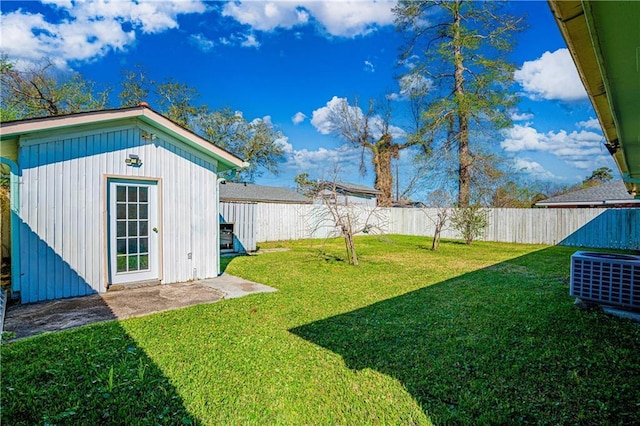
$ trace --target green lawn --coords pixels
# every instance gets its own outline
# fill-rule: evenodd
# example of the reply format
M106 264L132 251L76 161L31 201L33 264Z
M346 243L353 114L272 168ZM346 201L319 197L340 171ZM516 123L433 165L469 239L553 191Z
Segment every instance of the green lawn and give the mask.
M293 250L231 259L225 271L275 287L280 291L122 321L95 325L6 344L1 347L1 380L2 424L350 424L640 424L640 327L630 321L609 317L598 311L575 310L568 286L571 248L477 242L470 246L445 240L438 252L429 251L430 239L394 236L357 238L361 267L346 266L342 241L279 243Z

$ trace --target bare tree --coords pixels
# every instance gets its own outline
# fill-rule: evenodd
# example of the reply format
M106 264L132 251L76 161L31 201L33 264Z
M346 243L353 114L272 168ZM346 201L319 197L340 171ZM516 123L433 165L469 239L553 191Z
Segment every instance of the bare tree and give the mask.
M356 98L352 104L345 98L341 98L332 103L329 107L329 115L330 131L353 146L361 149L361 161L360 168L362 173L366 172L365 159L365 152L370 153L375 175L374 187L382 192L378 199L378 204L383 207L393 206L393 178L392 159L398 159L400 151L418 145L425 147L430 143L422 138L422 134L417 132L407 135L399 128L391 125L392 112L390 99L386 99L382 102L369 101L366 110L361 109Z
M369 206L351 203L348 197L340 192L337 178L315 182L308 180L306 175L296 180L299 186L303 184L306 188L299 188L307 194L312 196L318 204L317 208L313 209L309 222L312 235L322 228L330 229L326 234L327 238L340 236L344 239L347 262L355 266L359 265L354 236L361 234L368 234L381 233L384 220L381 210L376 206ZM333 176L338 176L336 171Z
M427 216L434 224L434 235L431 250L437 251L439 248L441 233L444 230L448 223L452 214L451 205L452 204L450 195L445 190L440 189L432 192L429 197L429 204L431 208L435 208L436 212L435 217Z
M55 116L72 113L102 109L107 105L109 91L105 90L97 93L94 82L85 79L79 74L64 73L56 69L53 63L49 60L44 60L28 69L21 69L5 55L0 55L0 91L1 117L2 121L38 117Z

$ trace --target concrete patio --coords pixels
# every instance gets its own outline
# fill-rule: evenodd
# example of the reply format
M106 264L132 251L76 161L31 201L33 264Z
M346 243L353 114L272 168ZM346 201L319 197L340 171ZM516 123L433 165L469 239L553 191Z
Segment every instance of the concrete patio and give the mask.
M6 308L3 331L15 333L15 338L22 338L48 332L58 331L98 322L142 316L154 313L176 309L199 304L216 302L223 299L239 298L251 294L276 291L276 289L224 273L220 277L192 282L149 286L65 299L61 299L31 304L8 304Z

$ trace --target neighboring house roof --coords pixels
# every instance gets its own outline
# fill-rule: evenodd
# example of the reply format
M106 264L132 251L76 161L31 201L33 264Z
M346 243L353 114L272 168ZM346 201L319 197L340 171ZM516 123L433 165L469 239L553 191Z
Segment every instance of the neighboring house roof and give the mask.
M295 192L285 188L279 187L265 186L246 183L239 183L227 182L220 185L220 201L257 202L286 203L310 203L309 199Z
M339 193L347 195L359 196L364 197L374 198L382 193L380 191L373 188L361 185L354 184L342 182L321 181L319 184L329 188L334 189Z
M586 207L593 206L607 207L618 206L636 206L640 207L640 200L636 199L626 191L627 189L623 181L616 180L603 183L600 185L549 198L538 202L534 205L541 207L565 207L582 206Z
M579 74L601 124L606 141L606 145L618 166L629 192L635 193L636 198L640 199L640 116L638 65L640 39L638 29L638 23L640 19L640 3L631 1L610 1L550 0L549 4L575 63Z
M70 129L81 126L100 124L108 124L137 119L168 134L218 161L218 172L240 168L247 164L243 160L163 116L150 108L144 103L134 107L77 113L59 116L54 116L4 122L0 123L0 141L7 141L14 140L20 137L53 131Z

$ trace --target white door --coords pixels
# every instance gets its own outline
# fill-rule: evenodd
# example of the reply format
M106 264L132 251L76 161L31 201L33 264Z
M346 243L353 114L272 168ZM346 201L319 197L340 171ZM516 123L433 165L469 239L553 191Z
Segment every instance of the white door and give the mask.
M157 182L145 181L110 179L108 183L108 213L109 255L110 283L114 284L159 279L158 223L158 195Z

